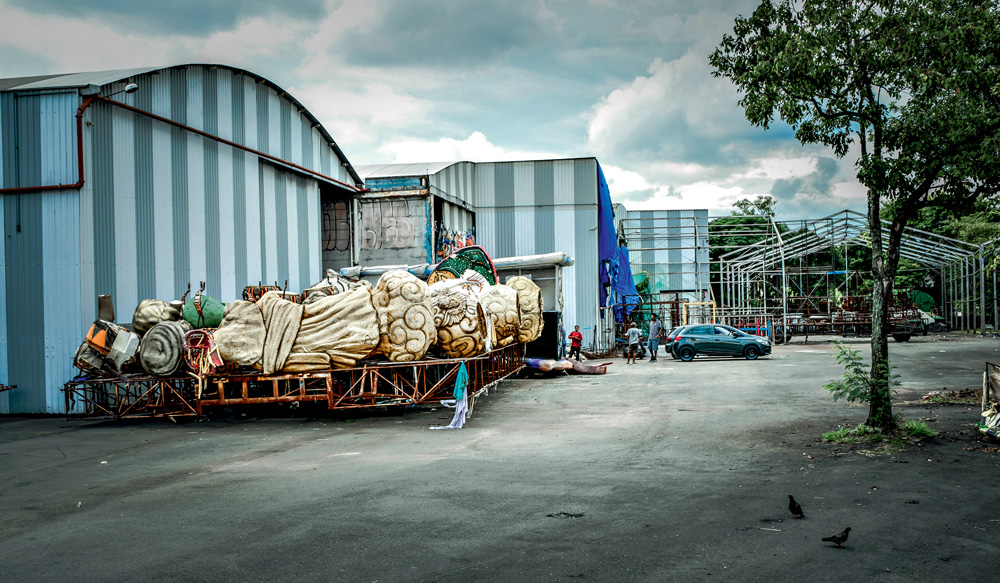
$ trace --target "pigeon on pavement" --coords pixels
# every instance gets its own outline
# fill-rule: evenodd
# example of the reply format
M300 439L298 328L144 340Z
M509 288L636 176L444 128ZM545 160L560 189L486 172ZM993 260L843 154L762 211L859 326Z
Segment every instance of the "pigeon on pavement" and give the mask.
M842 543L846 541L852 528L848 527L842 531L836 534L829 537L824 537L822 540L825 542L832 542L836 544L838 548L843 548Z
M789 503L788 508L792 515L792 519L805 518L800 504L796 502L792 495L788 495Z

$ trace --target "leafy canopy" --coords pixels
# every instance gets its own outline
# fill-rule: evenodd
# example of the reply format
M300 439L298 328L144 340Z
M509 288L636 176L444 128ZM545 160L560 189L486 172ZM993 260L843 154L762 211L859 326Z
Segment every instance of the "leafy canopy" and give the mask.
M764 0L749 18L737 17L732 35L727 35L710 57L714 75L730 78L743 94L740 103L749 122L768 129L777 116L792 126L799 142L828 145L840 158L848 154L853 146L859 147L858 178L865 186L901 207L904 222L918 206L931 200L950 204L981 196L994 196L1000 188L1000 22L997 3L978 0L810 0L799 2Z

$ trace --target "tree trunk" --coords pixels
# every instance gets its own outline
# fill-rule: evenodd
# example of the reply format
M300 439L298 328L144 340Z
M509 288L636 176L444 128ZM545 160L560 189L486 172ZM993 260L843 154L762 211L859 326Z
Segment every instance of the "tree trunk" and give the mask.
M889 358L888 357L888 308L892 292L895 267L892 261L887 262L883 251L882 226L880 216L880 199L879 194L870 190L868 194L868 223L872 254L872 271L873 281L872 308L871 354L869 416L865 424L870 427L886 430L895 426L891 402Z

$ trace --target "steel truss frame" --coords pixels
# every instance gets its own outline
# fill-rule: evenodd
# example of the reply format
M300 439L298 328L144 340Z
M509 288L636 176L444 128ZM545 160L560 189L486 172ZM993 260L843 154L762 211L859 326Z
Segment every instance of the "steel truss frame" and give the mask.
M132 417L174 417L203 415L205 408L295 402L326 402L329 410L337 410L436 403L453 397L454 381L463 362L467 369L471 411L476 397L486 392L500 381L518 372L524 365L524 345L515 343L469 359L427 359L411 363L389 363L369 364L347 369L271 375L215 375L203 377L173 378L132 377L89 379L68 382L64 386L67 411L75 411L77 402L82 404L81 416Z
M868 246L868 215L846 210L821 219L805 221L773 221L757 234L765 236L761 241L723 255L720 259L720 305L736 312L757 311L781 315L783 327L789 325L788 317L803 315L807 321L811 311L831 317L834 292L850 295L852 278L858 274L847 265L845 270L803 267L804 258L812 254L842 247L850 245ZM998 241L977 245L906 226L901 241L900 255L937 272L940 282L940 306L952 329L986 331L987 326L997 330L998 321L996 271L987 264L990 247ZM780 298L782 306L770 305L761 299L770 296ZM882 220L882 234L887 238L892 223ZM809 275L821 275L820 280L811 286L805 282ZM779 224L788 228L783 234Z

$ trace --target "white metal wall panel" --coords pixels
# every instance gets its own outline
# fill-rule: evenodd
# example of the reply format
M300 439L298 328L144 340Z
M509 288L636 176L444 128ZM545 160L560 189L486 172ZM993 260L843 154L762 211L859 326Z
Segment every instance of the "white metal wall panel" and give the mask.
M199 67L189 67L186 72L187 86L187 95L186 124L200 130L205 130L204 94L203 69Z
M262 269L264 255L261 234L260 200L262 188L260 181L260 173L258 157L250 153L245 153L245 189L246 205L246 260L248 285L268 281Z
M113 252L116 276L115 280L114 301L117 319L121 322L130 321L130 313L139 301L138 295L136 227L135 168L135 152L133 114L119 108L113 108L111 118L113 125L113 146L111 151L115 161L113 179L114 203L114 234L115 248Z
M322 173L321 168L321 161L324 151L329 151L329 148L318 130L314 129L311 129L313 136L312 144L313 146L313 150L309 159L308 167L312 168Z
M575 220L574 211L568 207L555 209L554 216L556 224L560 226L558 236L557 251L563 251L573 256L574 262L578 262L575 251L577 247L576 231L573 225ZM564 323L570 327L576 324L566 317L572 316L575 322L576 316L576 301L571 291L575 289L576 265L563 269L564 286L563 293L563 301Z
M577 208L573 213L574 243L573 247L574 265L566 269L573 272L574 283L564 290L564 295L574 297L575 303L573 312L582 329L588 331L587 344L592 342L594 329L597 324L599 299L598 280L598 250L596 229L591 230L597 223L597 212L596 208ZM593 189L595 202L597 193L596 181Z
M217 222L220 238L221 275L220 273L221 288L217 293L221 294L220 300L224 302L242 299L242 289L249 282L236 282L235 262L236 253L244 253L243 249L237 250L235 246L235 226L236 218L234 206L234 193L232 177L233 173L233 148L220 144L218 150L219 198L219 214Z
M566 205L573 205L576 203L575 194L575 164L573 160L561 160L553 162L554 196L554 203L558 209ZM596 204L596 191L594 203Z
M78 181L77 172L76 139L74 116L79 104L79 97L76 91L37 96L39 108L39 130L41 134L41 185L62 184L72 184Z
M521 162L512 164L514 173L514 205L516 210L532 207L535 203L534 190L534 165L530 162Z
M475 200L474 204L482 210L489 209L493 207L495 203L495 163L484 163L477 165L476 174Z
M292 104L285 104L291 111L290 137L291 155L290 161L296 164L305 165L304 154L302 150L302 142L303 120L302 116Z
M256 114L257 110L256 83L252 77L242 75L241 79L244 86L244 108L245 116L243 120L244 126L244 141L246 146L253 149L261 150L262 146L258 142L258 125L259 121ZM254 172L256 175L256 162L254 162Z
M45 297L59 300L45 302L43 327L45 339L45 393L46 413L65 413L62 383L76 375L72 359L65 356L74 354L82 339L83 330L66 323L81 321L81 306L73 301L61 301L65 298L75 298L81 296L80 279L79 248L73 243L80 238L78 218L80 214L79 197L75 191L56 191L37 195L42 197L43 234L42 239L44 261L42 266Z
M268 120L268 133L269 143L261 150L273 156L281 157L282 132L281 129L281 115L282 101L272 89L267 88Z
M234 139L233 125L233 110L231 106L233 98L233 89L232 85L234 81L233 75L231 71L227 69L217 69L217 128L218 136L231 141ZM220 158L222 155L220 145ZM226 175L220 173L220 177Z
M285 230L288 250L287 259L289 285L301 290L299 253L306 250L300 250L299 246L298 217L298 202L300 197L306 196L304 180L296 175L286 173L287 177L285 194L286 198L286 222L287 226Z
M199 282L207 279L206 243L205 228L205 175L204 152L204 138L195 134L187 134L188 202L188 228L187 233L175 233L175 236L188 236L189 278L193 289L197 288Z
M94 223L92 210L94 205L93 183L87 180L79 192L80 223L78 241L80 269L80 307L82 316L79 325L82 330L96 319L96 302L93 297L96 287L95 242L93 237ZM89 170L93 168L92 161L91 139L84 139L84 154L85 168Z
M305 276L309 286L325 276L322 269L322 235L320 222L311 218L321 216L319 184L313 180L307 182L308 192L307 212L309 219L304 226L308 229L308 246L310 273Z
M261 219L263 223L262 259L264 260L264 282L270 283L278 280L278 269L276 253L277 229L274 219L277 214L275 196L276 179L274 167L264 163L261 167L261 175L260 194L263 200L263 207L264 215Z
M155 220L153 224L154 230L154 239L157 243L155 257L156 257L155 286L157 298L166 300L179 299L184 290L175 290L174 257L174 247L173 240L176 235L173 223L173 192L171 162L171 128L165 124L155 123L152 128L153 174L153 192Z
M172 109L171 104L170 77L168 74L147 75L143 82L142 91L151 93L151 112L161 117L170 118Z

